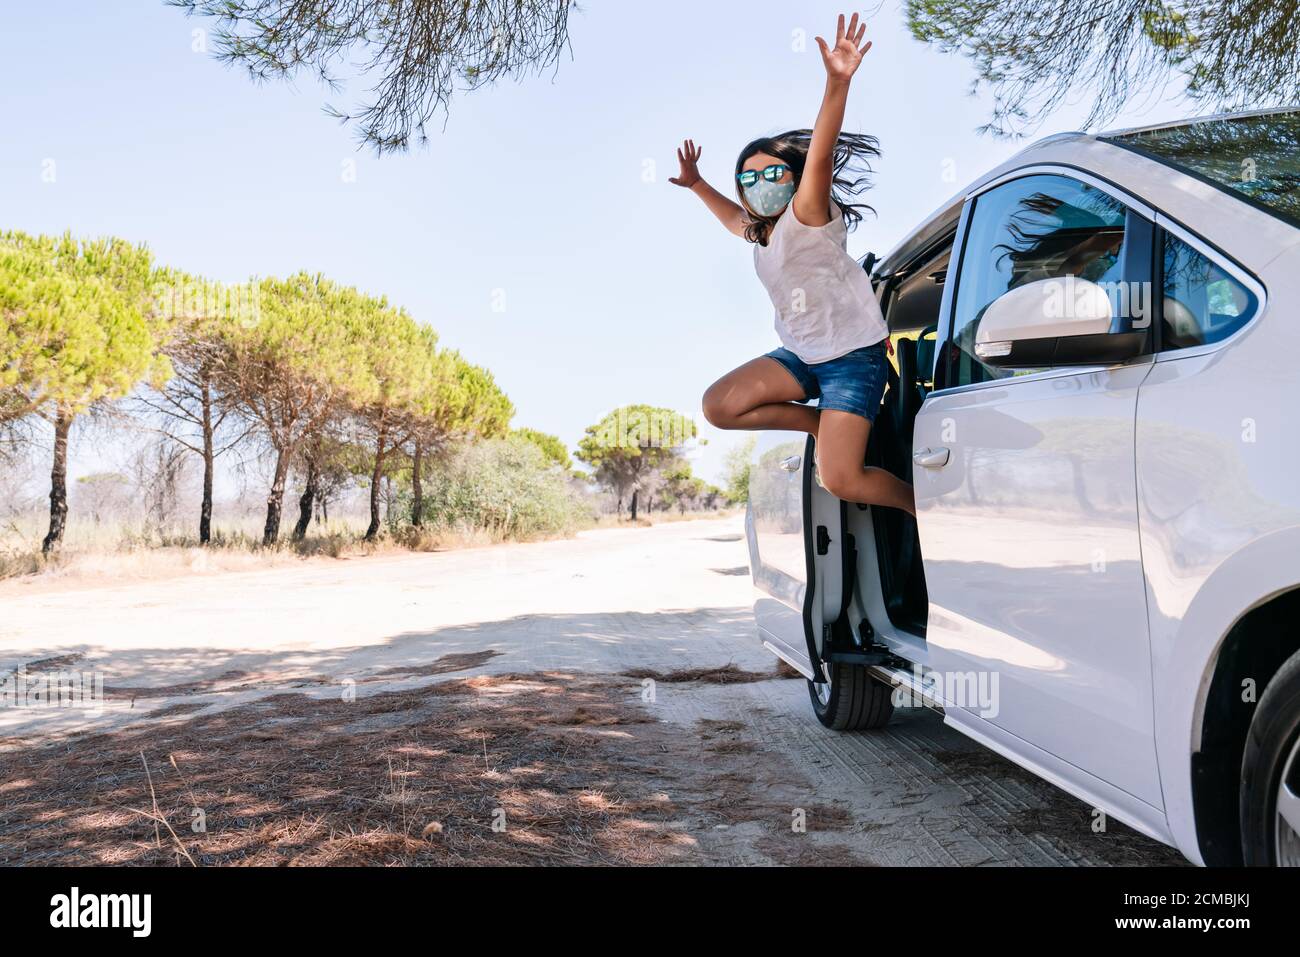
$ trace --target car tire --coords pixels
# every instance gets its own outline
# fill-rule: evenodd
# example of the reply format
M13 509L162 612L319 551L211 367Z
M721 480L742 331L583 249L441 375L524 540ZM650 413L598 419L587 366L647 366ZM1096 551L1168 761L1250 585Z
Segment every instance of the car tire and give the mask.
M864 730L885 727L893 713L892 689L871 677L866 667L833 662L828 668L829 682L820 684L808 681L809 692L814 712L821 724L834 730Z
M1266 687L1251 722L1243 757L1239 804L1243 858L1248 866L1300 866L1300 652L1287 660Z

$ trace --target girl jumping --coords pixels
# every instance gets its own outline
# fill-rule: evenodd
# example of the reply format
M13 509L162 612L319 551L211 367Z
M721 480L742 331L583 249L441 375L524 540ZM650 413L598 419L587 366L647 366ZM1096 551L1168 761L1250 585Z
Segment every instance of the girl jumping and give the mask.
M855 13L846 28L844 15L839 16L834 46L816 37L826 72L826 88L814 128L754 140L741 151L736 164L737 204L703 180L696 165L703 151L688 139L678 151L681 173L670 182L693 191L728 230L754 245L755 268L776 309L775 326L783 347L739 366L711 385L702 397L707 421L722 429L803 431L816 437L818 475L824 488L844 501L899 508L915 515L912 487L884 469L864 466L866 446L887 380L888 332L868 276L846 250L847 230L861 220L863 205L848 202L867 180L851 171L879 153L874 137L841 133L850 82L871 44L861 45L866 29ZM800 403L819 398L817 408Z

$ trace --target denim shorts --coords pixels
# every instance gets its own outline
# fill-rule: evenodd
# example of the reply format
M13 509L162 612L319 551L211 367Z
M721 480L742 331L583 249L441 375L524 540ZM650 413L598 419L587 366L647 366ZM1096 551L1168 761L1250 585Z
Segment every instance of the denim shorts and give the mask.
M786 348L779 348L767 354L790 372L805 392L805 401L819 398L818 408L852 413L873 422L879 410L888 377L889 363L885 339L875 344L857 349L841 357L821 363L807 364Z

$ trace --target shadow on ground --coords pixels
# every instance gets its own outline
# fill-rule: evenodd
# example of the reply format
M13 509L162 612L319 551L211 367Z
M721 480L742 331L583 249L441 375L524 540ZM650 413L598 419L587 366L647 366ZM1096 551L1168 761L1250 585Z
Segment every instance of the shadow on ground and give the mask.
M0 740L0 864L716 864L1173 864L1180 856L1116 823L1094 833L1090 808L956 733L930 712L901 709L881 732L830 734L810 717L804 681L777 677L772 659L754 642L748 610L702 608L654 613L537 615L402 634L357 647L218 654L202 648L128 650L124 662L100 659L92 646L25 662L37 671L95 664L113 674L101 727L86 727L85 716L48 711L49 727Z
M451 679L420 688L340 700L284 694L206 716L108 734L89 734L0 756L2 863L181 865L641 864L709 863L701 837L742 820L776 832L789 821L788 807L773 804L762 776L749 767L752 748L718 740L715 726L694 731L658 721L639 703L637 682L612 677L552 672ZM809 810L813 828L841 829L851 817L845 809L818 806ZM777 846L767 862L784 863L790 855Z

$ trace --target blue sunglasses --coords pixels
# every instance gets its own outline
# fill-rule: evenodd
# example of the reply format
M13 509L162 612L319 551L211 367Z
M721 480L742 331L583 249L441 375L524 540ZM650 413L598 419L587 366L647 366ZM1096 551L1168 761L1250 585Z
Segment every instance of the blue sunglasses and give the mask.
M737 174L737 179L743 187L750 187L756 184L760 176L768 182L778 182L790 168L783 164L774 164L767 167L760 172L755 170L747 170Z

